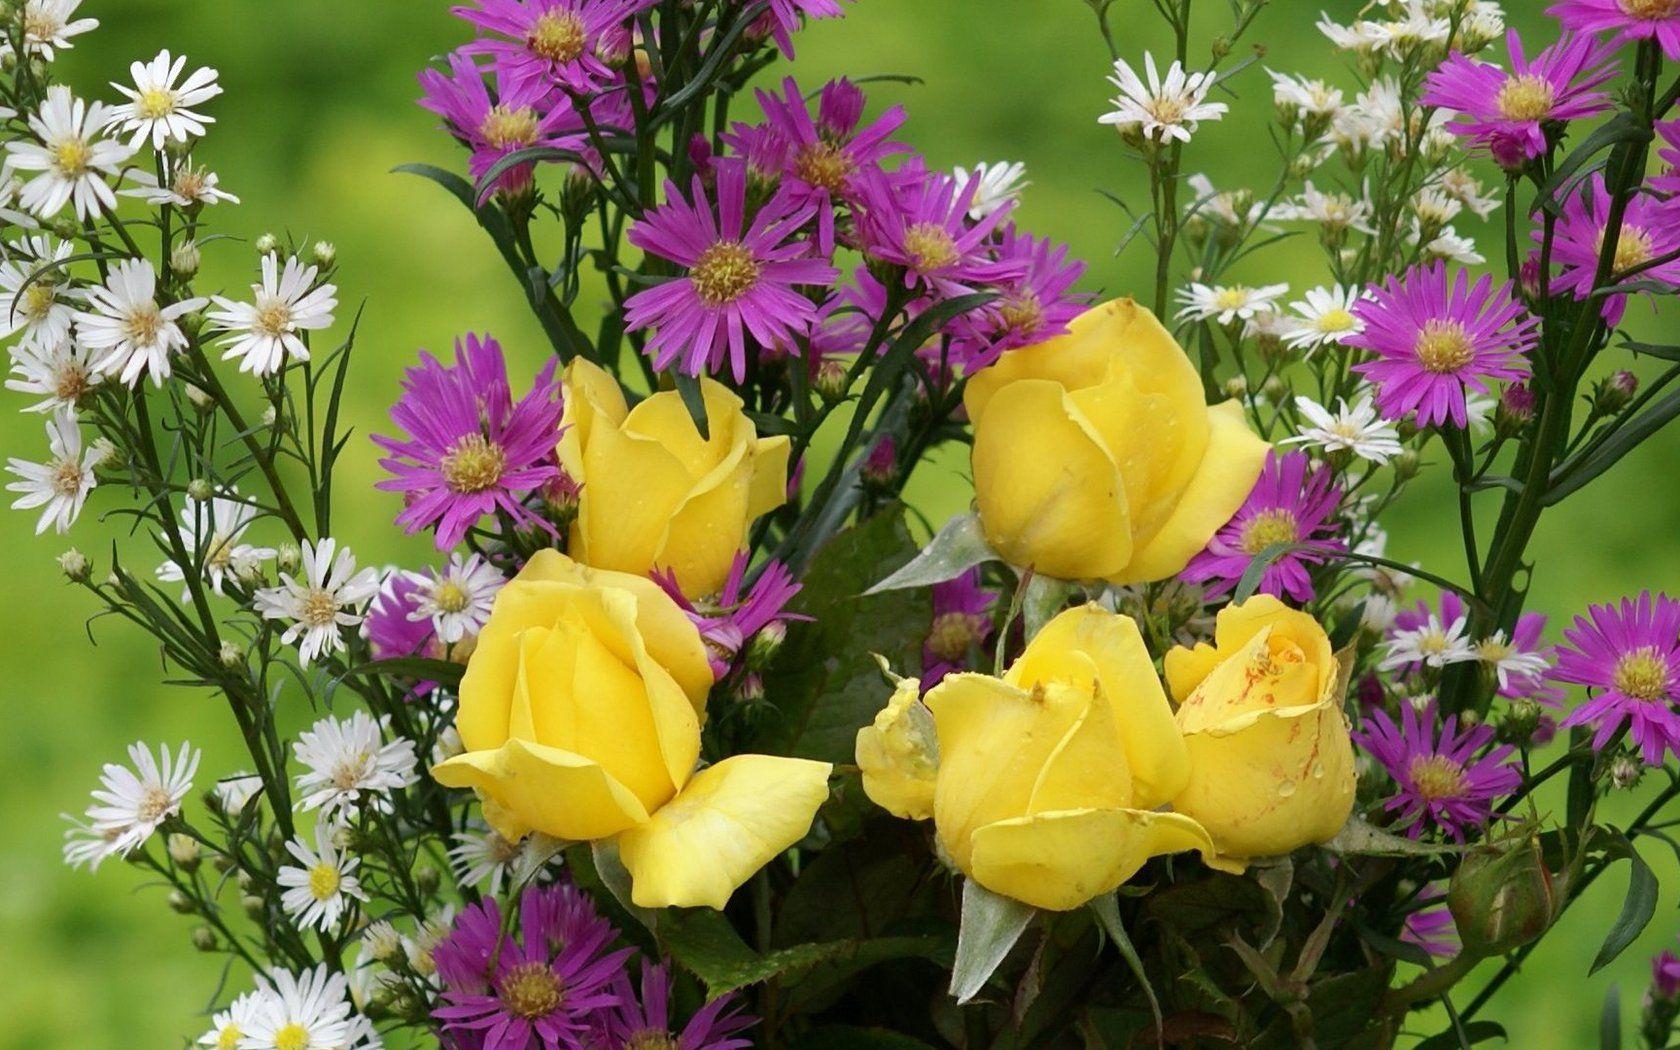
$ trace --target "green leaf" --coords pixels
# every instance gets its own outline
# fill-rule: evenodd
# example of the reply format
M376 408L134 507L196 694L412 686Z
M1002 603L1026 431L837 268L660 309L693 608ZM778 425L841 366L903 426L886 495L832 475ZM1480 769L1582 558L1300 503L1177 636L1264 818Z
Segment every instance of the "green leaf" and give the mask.
M1463 1039L1461 1040L1458 1032L1452 1028L1420 1041L1414 1050L1457 1050L1462 1046L1479 1044L1495 1039L1508 1041L1508 1034L1502 1025L1496 1022L1487 1020L1478 1020L1463 1025Z
M897 506L841 532L818 551L802 580L802 589L790 605L791 612L812 617L809 621L791 623L785 643L763 676L766 696L775 709L756 734L751 750L833 762L852 762L857 730L872 721L891 693L872 654L879 654L900 669L919 665L921 643L931 621L931 599L926 591L897 591L873 596L861 593L880 573L907 562L916 549Z
M1644 930L1654 915L1658 892L1658 882L1653 872L1631 843L1627 843L1625 853L1631 865L1628 888L1620 913L1607 935L1589 970L1589 975L1597 972L1621 954Z
M590 843L592 858L597 876L607 891L621 907L651 933L657 934L659 912L635 905L632 898L632 882L630 874L622 862L616 841L604 838Z
M1202 878L1182 881L1152 892L1145 900L1146 913L1187 939L1209 931L1216 931L1238 925L1263 932L1277 927L1279 905L1268 891L1252 879L1218 872L1210 872Z
M1294 545L1289 543L1274 543L1263 549L1259 554L1255 555L1241 577L1232 595L1231 604L1238 604L1245 601L1254 594L1261 582L1266 569L1282 555L1294 549Z
M418 657L400 657L389 659L370 661L351 668L340 675L340 680L356 677L373 677L402 678L437 682L451 688L458 686L464 673L465 666L457 662Z
M1021 609L1026 636L1030 640L1052 618L1057 614L1078 589L1078 585L1065 581L1035 574L1027 583Z
M1599 1031L1599 1040L1600 1050L1620 1050L1622 1044L1619 987L1613 983L1607 990L1600 1012Z
M1017 942L1036 913L1031 906L988 890L972 879L966 879L963 886L960 924L956 954L952 968L950 992L959 1004L967 1003L977 995Z
M1680 391L1672 391L1656 401L1633 419L1617 423L1607 438L1597 443L1585 457L1572 464L1566 464L1556 472L1550 480L1545 502L1547 506L1555 505L1585 486L1609 469L1628 453L1680 415Z
M1114 942L1141 987L1148 1002L1158 1032L1163 1026L1162 1011L1156 994L1149 980L1145 967L1123 924L1118 910L1118 894L1108 894L1090 901L1090 907L1102 928Z
M1334 838L1322 845L1326 850L1341 855L1380 856L1430 856L1463 852L1463 847L1431 844L1396 835L1369 824L1357 816L1352 816Z
M663 949L705 984L711 999L754 984L829 963L852 964L857 969L886 959L937 953L940 939L928 937L881 938L867 941L843 940L809 943L761 953L749 947L722 913L704 909L664 909L658 936Z
M864 593L871 595L901 589L925 587L954 579L975 566L999 558L991 549L983 533L977 514L971 512L951 518L918 554L901 568L873 585Z
M710 441L709 426L709 419L702 391L697 377L680 370L672 370L674 384L702 440Z

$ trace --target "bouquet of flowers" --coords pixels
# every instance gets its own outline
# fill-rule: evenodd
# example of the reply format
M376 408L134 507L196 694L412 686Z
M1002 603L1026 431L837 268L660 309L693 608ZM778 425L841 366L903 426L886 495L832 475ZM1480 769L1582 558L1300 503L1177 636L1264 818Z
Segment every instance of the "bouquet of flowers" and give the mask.
M455 168L408 164L490 237L553 350L536 375L513 375L493 335L464 334L449 354L420 353L371 446L340 411L357 341L331 244L259 238L249 290L200 287L203 253L249 251L211 226L236 200L209 167L218 74L164 50L98 103L54 77L53 57L98 24L72 0L5 0L2 320L15 390L45 419L47 452L9 460L15 504L66 533L92 498L113 534L108 554L59 559L96 611L155 639L169 682L216 695L239 727L244 756L138 742L104 772L63 853L78 869L118 858L149 872L228 973L200 1046L265 1050L437 1045L455 1050L1254 1046L1468 1046L1503 1035L1488 1006L1564 910L1614 868L1629 890L1582 975L1617 957L1653 919L1658 881L1645 859L1680 792L1680 601L1650 590L1588 607L1561 631L1524 606L1547 572L1528 553L1538 522L1680 414L1680 348L1625 332L1680 282L1680 5L1668 0L1556 0L1544 40L1523 39L1489 0L1389 0L1318 28L1348 61L1337 85L1256 66L1263 0L1158 1L1175 53L1158 61L1127 39L1143 5L1084 0L1113 55L1112 147L1137 176L1115 189L1124 251L1153 253L1151 286L1097 296L1068 250L1015 225L1020 164L936 171L913 149L907 113L870 104L864 79L805 84L782 69L806 20L870 15L834 0L471 0L458 9L464 44L420 74L421 104L466 154ZM378 506L436 543L433 565L370 568L333 536L343 456L379 457ZM1195 136L1268 76L1278 177L1262 190L1214 187ZM1456 493L1464 564L1418 566L1387 557L1383 519L1423 478ZM970 511L929 521L906 487L933 457L967 462ZM1317 241L1322 284L1303 291L1243 281L1286 236ZM1637 1039L1669 1046L1680 1009L1680 958L1657 958ZM1503 247L1491 263L1454 225L1502 211ZM1600 803L1647 778L1643 810Z

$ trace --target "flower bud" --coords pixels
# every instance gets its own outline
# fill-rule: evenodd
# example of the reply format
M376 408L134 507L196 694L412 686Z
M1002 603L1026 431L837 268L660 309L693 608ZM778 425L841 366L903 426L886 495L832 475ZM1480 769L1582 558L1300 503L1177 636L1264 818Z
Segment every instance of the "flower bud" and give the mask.
M768 666L780 648L786 637L787 629L784 621L773 620L754 635L749 644L746 658L749 668L760 669Z
M278 421L278 411L272 404L264 409L261 418L264 427L269 428L273 428Z
M244 912L249 918L259 921L263 919L266 911L266 903L262 897L254 895L244 895L241 899L241 906Z
M1265 380L1260 392L1262 397L1275 404L1279 404L1290 395L1290 385L1281 377L1275 375Z
M1537 702L1529 698L1519 698L1511 702L1499 720L1497 727L1498 736L1501 741L1517 746L1529 746L1540 721L1541 710Z
M198 502L205 502L210 500L214 493L213 487L208 480L201 478L194 478L188 483L186 491L188 497Z
M278 249L278 240L273 233L265 233L257 238L254 244L256 251L262 255L274 254Z
M1249 385L1245 375L1234 375L1226 380L1223 385L1223 389L1226 395L1231 398L1242 398L1248 393Z
M94 440L90 447L89 458L95 468L109 464L115 465L127 461L122 458L116 445L109 438L102 436Z
M333 267L336 257L336 248L330 241L320 240L313 244L311 250L312 262L324 269Z
M276 562L280 571L290 573L296 572L301 564L301 550L296 543L286 543L277 549Z
M179 890L172 890L167 897L167 903L171 910L179 914L193 914L197 909L197 904L191 897Z
M1611 783L1617 790L1628 790L1636 786L1642 778L1645 767L1630 755L1620 753L1611 762L1608 768L1608 776Z
M242 646L230 641L223 641L219 649L218 660L223 667L231 669L240 667L245 663L246 653Z
M369 926L363 934L362 943L369 957L387 966L395 967L405 959L405 953L401 938L394 927L388 922L380 921Z
M1535 406L1535 395L1525 384L1515 383L1506 387L1501 394L1494 416L1495 431L1501 436L1508 438L1516 436L1533 418Z
M1503 954L1532 942L1546 932L1557 912L1557 892L1552 875L1544 865L1541 843L1537 837L1528 837L1505 848L1491 844L1465 855L1450 882L1448 905L1466 950L1484 956Z
M896 440L889 434L884 434L877 440L864 460L860 471L862 479L866 484L882 487L890 486L898 475Z
M178 276L189 278L197 274L202 260L201 251L196 241L186 240L175 246L171 251L169 265L171 270Z
M1414 449L1406 448L1391 461L1397 478L1402 481L1409 480L1417 475L1420 469L1420 463L1418 455Z
M183 384L185 394L190 404L197 410L203 413L207 413L215 408L215 401L213 397L198 387L189 383Z
M192 932L192 942L195 948L202 952L211 952L217 950L219 944L215 933L209 928L205 926L198 926Z
M172 833L167 837L166 846L170 857L181 870L190 873L198 868L201 858L201 851L198 841L185 834L179 833Z
M762 701L765 695L764 683L757 673L748 673L743 675L736 691L738 699L743 703L750 704L755 704Z
M57 561L61 569L69 580L76 583L85 583L90 579L91 571L91 564L88 558L75 548L71 548L58 556Z
M846 396L847 388L846 377L848 371L840 361L831 359L822 361L818 366L812 383L818 393L826 402L836 403Z
M418 889L425 895L430 895L436 892L441 882L440 874L434 867L421 867L415 874L415 882Z
M1595 384L1593 396L1595 409L1606 415L1618 412L1629 404L1638 390L1639 384L1637 377L1630 372L1622 370L1616 372Z

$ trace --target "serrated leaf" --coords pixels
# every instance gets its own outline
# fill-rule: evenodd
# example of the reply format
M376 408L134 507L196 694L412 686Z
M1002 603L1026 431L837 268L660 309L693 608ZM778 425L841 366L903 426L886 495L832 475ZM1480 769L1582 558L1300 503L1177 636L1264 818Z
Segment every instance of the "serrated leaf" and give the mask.
M865 966L887 959L929 954L938 949L939 938L921 937L880 938L869 940L840 940L801 944L762 953L750 948L722 913L707 909L667 909L658 934L661 945L677 962L705 983L709 998L716 998L741 988L826 964L860 963Z
M951 518L919 553L900 569L871 586L864 594L872 595L902 589L925 587L955 579L975 566L998 558L986 540L977 514L971 512Z
M972 879L966 879L963 886L960 923L956 953L952 969L950 992L959 1004L967 1003L977 995L1017 942L1037 911L1031 906L988 890Z

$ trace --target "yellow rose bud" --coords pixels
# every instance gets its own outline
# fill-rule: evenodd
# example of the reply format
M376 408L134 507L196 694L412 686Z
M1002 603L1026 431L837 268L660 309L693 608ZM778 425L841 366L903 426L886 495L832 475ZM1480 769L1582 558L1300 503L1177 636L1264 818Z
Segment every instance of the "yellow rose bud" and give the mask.
M887 706L880 711L872 724L859 730L856 739L856 761L862 772L862 786L870 799L897 817L916 820L932 817L938 757L938 747L932 715L920 701L918 679L907 678L900 680Z
M789 446L786 435L760 439L737 396L711 379L700 379L711 437L702 439L679 392L656 392L629 410L618 382L597 366L577 358L565 372L565 410L557 454L568 476L581 487L577 516L570 529L570 554L589 566L642 575L656 569L673 571L684 594L694 598L720 589L755 519L785 502Z
M753 755L734 756L696 773L705 703L713 679L699 631L671 598L645 577L581 566L556 551L542 551L500 592L462 679L456 725L465 751L433 767L433 776L445 786L474 788L482 800L485 816L497 832L513 842L531 831L566 840L617 839L638 906L723 906L733 891L764 864L804 836L827 793L828 763Z
M964 402L974 427L972 463L980 519L988 542L1007 562L1062 579L1102 579L1118 584L1158 581L1177 574L1239 507L1259 475L1269 446L1249 430L1236 401L1208 407L1196 369L1154 314L1127 298L1089 310L1070 324L1068 334L1008 353L969 380Z
M1214 864L1212 839L1193 819L1155 809L1180 790L1189 776L1188 757L1139 631L1132 619L1089 605L1062 613L1043 628L1002 679L977 673L948 675L925 699L934 721L938 755L931 808L940 844L955 866L988 889L1043 909L1069 910L1118 887L1155 855L1197 848ZM891 726L894 705L909 705L910 691L901 689L884 715ZM860 734L859 759L868 783L868 738Z
M1356 777L1347 721L1341 707L1346 681L1325 631L1315 620L1268 595L1258 595L1218 613L1214 644L1172 650L1164 660L1168 686L1180 704L1176 719L1191 758L1189 784L1173 799L1174 810L1195 818L1208 830L1222 855L1236 859L1285 854L1297 848L1331 839L1343 826L1353 807Z

